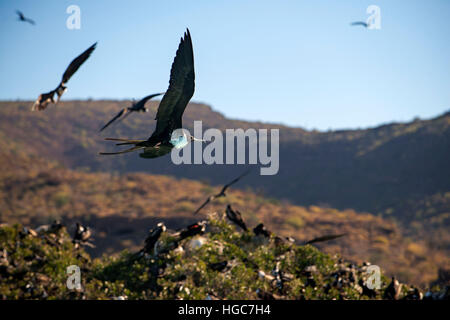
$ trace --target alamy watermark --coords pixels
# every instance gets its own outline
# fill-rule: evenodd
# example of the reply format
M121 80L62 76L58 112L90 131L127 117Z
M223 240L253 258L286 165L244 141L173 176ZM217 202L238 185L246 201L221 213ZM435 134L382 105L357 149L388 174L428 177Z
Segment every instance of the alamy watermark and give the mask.
M79 6L77 5L71 5L67 7L66 12L66 13L71 15L66 19L66 27L70 30L77 30L81 29L81 10Z
M366 13L370 15L366 21L368 30L369 29L377 29L377 30L381 29L381 10L379 6L375 5L369 5L366 10Z
M71 265L67 267L66 271L67 275L69 275L66 282L66 285L69 290L80 290L82 289L81 284L81 273L80 268L76 265Z
M367 267L366 274L367 272L368 277L365 284L368 288L372 290L375 289L379 290L381 287L381 271L379 266L377 265L371 265Z

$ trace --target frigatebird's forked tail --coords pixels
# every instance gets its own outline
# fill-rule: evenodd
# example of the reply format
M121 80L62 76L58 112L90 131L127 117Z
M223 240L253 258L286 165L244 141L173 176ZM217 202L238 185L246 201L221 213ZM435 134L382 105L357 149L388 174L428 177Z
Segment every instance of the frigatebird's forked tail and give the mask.
M105 140L123 141L117 145L135 144L135 146L124 151L111 153L99 153L105 155L126 153L142 149L145 151L140 156L144 158L155 158L169 153L172 148L181 148L188 143L187 137L182 137L185 141L176 141L172 140L172 135L175 130L182 128L182 117L187 105L194 93L195 83L194 60L192 42L189 30L187 30L180 42L171 69L169 87L165 93L159 105L156 117L157 122L155 130L147 140L143 141L139 140L117 139L107 139Z
M116 152L100 152L100 155L113 155L126 153L138 150L145 148L145 146L142 146L136 145L143 142L147 140L134 140L118 138L105 138L105 140L113 141L117 141L120 142L115 145L129 145L134 144L135 146L131 148L122 151Z

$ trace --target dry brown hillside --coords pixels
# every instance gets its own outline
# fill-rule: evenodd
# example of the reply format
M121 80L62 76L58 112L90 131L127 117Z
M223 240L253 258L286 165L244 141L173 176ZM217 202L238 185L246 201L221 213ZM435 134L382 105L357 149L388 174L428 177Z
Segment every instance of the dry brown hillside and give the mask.
M394 274L402 280L424 285L437 277L438 267L448 267L449 261L444 251L431 248L422 238L410 239L403 237L403 230L396 223L366 213L313 206L298 206L262 196L250 191L231 189L227 197L214 202L197 217L192 214L205 198L220 188L197 181L140 173L117 174L76 171L67 169L52 160L29 156L22 146L2 140L0 158L2 169L0 175L0 222L20 222L26 225L36 226L60 218L66 225L74 225L75 221L81 221L93 228L96 248L91 250L93 254L113 253L123 249L135 249L140 246L148 230L160 221L164 221L169 228L176 229L196 220L213 211L222 214L227 203L242 212L244 218L251 227L262 221L272 231L280 235L293 237L300 243L318 236L333 233L349 233L346 237L318 245L326 252L339 254L356 262L367 260L380 265L388 274Z

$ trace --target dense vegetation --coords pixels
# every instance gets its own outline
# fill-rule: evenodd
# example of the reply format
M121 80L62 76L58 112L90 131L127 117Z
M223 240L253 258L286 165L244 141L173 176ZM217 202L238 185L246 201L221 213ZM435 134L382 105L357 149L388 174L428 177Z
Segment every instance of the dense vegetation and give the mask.
M299 246L281 238L257 236L250 232L239 232L218 215L211 215L208 221L208 228L205 234L186 238L167 250L175 240L175 234L164 231L156 247L148 252L123 252L118 256L93 259L79 246L74 246L64 227L53 227L44 231L36 231L17 225L0 227L0 242L4 251L0 261L0 297L10 299L241 299L420 299L420 291L408 285L402 285L396 290L389 289L389 281L383 275L380 289L370 289L367 285L367 267L371 264L356 265L323 253L310 245ZM66 285L69 275L65 269L71 265L80 267L81 289L70 289ZM436 287L433 295L427 297L448 298L448 290L441 291Z

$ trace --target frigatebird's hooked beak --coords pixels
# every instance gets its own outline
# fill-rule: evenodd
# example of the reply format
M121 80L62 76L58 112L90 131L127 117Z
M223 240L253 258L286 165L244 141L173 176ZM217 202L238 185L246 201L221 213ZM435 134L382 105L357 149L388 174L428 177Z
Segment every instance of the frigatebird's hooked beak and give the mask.
M196 138L192 136L190 137L191 143L193 141L206 142L206 140Z

